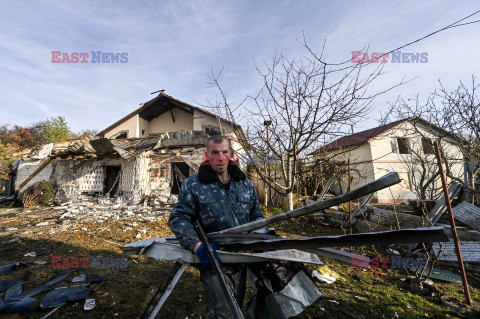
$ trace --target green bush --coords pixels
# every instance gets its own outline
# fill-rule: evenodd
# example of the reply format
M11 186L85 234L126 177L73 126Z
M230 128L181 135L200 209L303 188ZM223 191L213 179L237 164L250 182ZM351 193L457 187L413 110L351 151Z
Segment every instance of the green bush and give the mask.
M29 186L25 191L20 194L19 199L22 203L24 207L39 205L49 205L53 198L55 194L55 190L52 184L46 181L41 180Z

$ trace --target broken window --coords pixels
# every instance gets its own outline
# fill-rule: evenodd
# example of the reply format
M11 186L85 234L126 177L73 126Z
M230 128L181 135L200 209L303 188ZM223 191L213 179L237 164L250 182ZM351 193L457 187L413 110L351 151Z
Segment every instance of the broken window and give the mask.
M113 138L116 139L124 139L128 137L128 131L124 131L119 133Z
M392 152L399 154L410 154L409 140L408 138L396 137L391 139Z
M424 154L434 154L434 149L433 140L428 138L422 137L422 146Z
M218 127L210 125L202 125L203 131L209 135L210 136L217 135L221 135L220 130Z
M190 168L185 162L172 162L171 165L172 178L171 179L171 194L173 194L178 195L180 190L181 185L184 179L185 179L189 176L189 172Z
M112 197L116 195L120 181L120 178L121 166L105 166L104 192L105 195Z

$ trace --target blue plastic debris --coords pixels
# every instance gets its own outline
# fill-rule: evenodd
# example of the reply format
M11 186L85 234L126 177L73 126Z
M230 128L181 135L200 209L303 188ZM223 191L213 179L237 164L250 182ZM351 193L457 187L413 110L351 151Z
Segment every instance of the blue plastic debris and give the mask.
M96 283L101 282L105 280L106 279L100 276L94 275L92 276L88 276L86 280L86 282L91 283Z
M0 311L2 311L5 307L5 303L0 296Z
M12 269L12 268L20 266L27 266L31 265L31 262L20 263L16 262L18 263L7 264L9 265L0 266L0 275L5 275L10 273Z
M23 293L19 296L30 297L40 293L48 290L54 285L69 276L68 272L65 274L56 276L56 277L50 279L50 280L38 287Z
M89 297L89 293L88 284L82 284L84 285L79 285L68 287L57 288L50 291L44 296L41 302L43 308L48 308L55 307L66 304L67 301L73 301L77 300L86 299Z
M80 274L82 275L79 275L75 277L70 280L72 283L81 282L82 282L86 280L86 275L84 274Z
M37 299L30 297L17 295L5 301L6 311L10 313L23 313L33 311L38 307L39 302Z
M22 284L23 283L19 282L9 288L6 292L5 295L5 300L7 303L10 298L11 300L11 298L21 294L22 292Z
M4 275L9 274L14 266L18 265L18 263L14 263L16 264L12 264L1 266L0 267L0 275Z
M0 279L0 293L7 289L8 289L13 286L20 282L20 280L19 279L15 279L11 281L5 281Z

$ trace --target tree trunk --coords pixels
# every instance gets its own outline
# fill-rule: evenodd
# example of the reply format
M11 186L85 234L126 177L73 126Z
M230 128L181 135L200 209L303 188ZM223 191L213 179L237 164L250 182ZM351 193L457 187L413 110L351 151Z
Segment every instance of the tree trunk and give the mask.
M287 194L287 211L293 210L294 209L293 200L293 191Z

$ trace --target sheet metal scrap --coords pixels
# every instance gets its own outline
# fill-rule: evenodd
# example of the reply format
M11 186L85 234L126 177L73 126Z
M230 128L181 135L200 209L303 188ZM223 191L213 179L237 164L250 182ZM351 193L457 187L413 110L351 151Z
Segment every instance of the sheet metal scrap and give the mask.
M391 244L421 242L447 242L448 238L445 233L443 227L429 227L425 228L405 229L399 230L367 233L363 233L347 235L314 237L306 238L297 238L291 239L287 238L265 239L252 239L251 234L247 237L241 234L217 235L213 235L209 236L211 241L221 246L226 250L269 250L292 249L312 249L328 247L360 246L380 244Z
M89 298L89 293L88 284L84 284L78 285L68 287L64 287L53 289L46 294L42 299L41 303L43 308L48 308L55 307L66 304L68 300L69 301L82 300Z
M126 245L123 249L124 253L128 255L145 255L157 259L171 261L179 261L185 263L200 263L196 255L184 249L179 245L167 243L165 238L156 238L133 243ZM222 263L234 263L257 262L262 262L276 260L280 260L291 261L314 264L322 264L317 255L310 253L294 249L280 250L273 252L251 253L247 253L220 251L216 251Z
M300 253L298 249L320 254L325 253L318 248L327 247L358 246L377 244L385 244L423 242L435 242L448 241L448 238L444 232L443 227L422 228L361 234L290 239L262 234L251 234L245 233L268 225L275 222L301 216L319 211L372 193L401 182L396 172L387 175L373 182L348 193L317 203L267 218L207 235L209 240L222 246L227 250L268 250L260 253L216 251L223 263L234 262L248 262L272 260L285 260L312 263L321 263L316 255L306 252ZM158 238L129 244L123 248L125 254L136 255L145 254L156 259L171 260L177 261L176 265L183 263L182 267L178 266L173 272L177 278L182 275L186 263L199 263L195 255L179 246L176 238ZM151 302L152 306L158 300L154 313L158 312L167 297L176 284L176 280L169 280L168 289L159 293L156 300Z
M254 296L247 311L251 317L255 319L259 318L266 319L286 319L298 315L307 307L314 303L314 302L323 295L312 281L302 270L294 276L282 290L275 292L269 284L265 285L266 289L268 289L270 293L262 298L258 295ZM260 302L260 306L256 304Z

